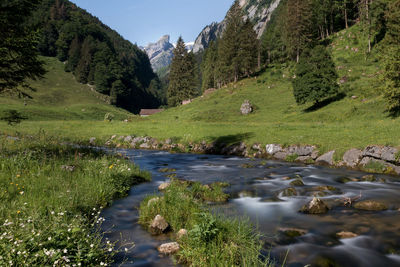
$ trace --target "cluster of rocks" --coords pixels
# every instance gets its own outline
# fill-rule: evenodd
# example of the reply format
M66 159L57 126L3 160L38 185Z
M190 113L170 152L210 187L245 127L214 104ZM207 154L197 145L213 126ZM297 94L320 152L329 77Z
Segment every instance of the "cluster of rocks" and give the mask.
M353 148L344 153L342 160L338 162L334 158L336 151L334 150L328 152L321 155L316 146L310 145L293 145L286 147L279 144L270 144L264 145L257 143L250 146L246 145L243 141L239 141L233 144L225 144L217 141L210 143L203 141L196 143L190 142L184 145L173 141L172 139L168 139L161 141L151 137L145 136L136 137L134 136L121 136L113 135L110 139L105 142L105 146L124 147L138 149L149 149L182 152L190 152L202 154L216 154L263 158L271 158L281 160L287 160L299 162L324 164L333 166L355 168L359 168L367 170L370 165L381 166L382 171L393 173L400 174L400 150L394 147L384 146L376 146L374 145L368 146L363 150ZM95 145L97 139L93 137L89 141L90 145Z
M149 228L151 233L155 235L159 235L165 233L166 233L170 230L170 226L169 224L165 219L165 218L160 215L156 215L154 219L151 221L150 226ZM161 253L166 254L173 254L179 251L180 250L180 246L178 242L170 242L162 244L158 247L158 251ZM188 231L185 229L181 229L176 233L176 237L178 241L188 234ZM152 201L151 203L157 202L160 198L155 198L154 197L155 201L150 200L148 203L149 206L150 202L151 201Z

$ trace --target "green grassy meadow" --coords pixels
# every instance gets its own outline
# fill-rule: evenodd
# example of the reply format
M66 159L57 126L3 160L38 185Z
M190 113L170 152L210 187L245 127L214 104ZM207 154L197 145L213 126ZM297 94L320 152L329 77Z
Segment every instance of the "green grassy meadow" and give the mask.
M0 198L2 205L0 205L0 266L73 266L97 266L111 263L113 255L120 250L113 243L102 241L102 236L98 226L104 221L100 216L101 209L107 206L116 198L123 197L132 185L151 179L149 174L141 171L132 163L117 155L107 155L99 151L63 145L58 140L36 136L25 139L15 140L4 137L0 138Z
M370 144L398 146L400 134L399 118L389 117L385 110L385 103L381 95L380 65L377 56L377 49L367 57L365 53L366 45L365 37L358 25L331 36L329 48L332 53L340 79L345 82L341 85L341 93L335 101L326 101L326 105L314 110L310 110L310 105L297 106L293 97L291 81L294 69L294 65L273 65L260 75L231 84L211 94L195 99L191 104L170 109L147 118L142 118L108 105L96 98L87 86L76 83L71 73L64 73L62 64L53 59L46 59L52 71L48 74L46 79L33 83L39 89L25 107L20 99L0 98L1 109L10 108L19 110L30 119L13 128L0 121L1 132L11 135L17 133L35 134L42 130L50 136L56 136L77 142L86 141L91 137L96 137L100 144L112 135L132 135L141 136L146 135L161 139L173 137L183 143L206 141L210 142L222 137L232 136L251 144L257 142L264 144L277 143L284 145L299 144L308 144L317 145L321 153L335 149L339 157L349 148L362 148ZM241 115L239 109L246 98L255 106L255 111L247 116ZM107 111L115 114L115 120L111 123L103 121L104 115ZM58 101L56 105L48 97L48 89L55 96L60 91L66 97L49 97ZM121 121L125 119L129 119L128 124Z

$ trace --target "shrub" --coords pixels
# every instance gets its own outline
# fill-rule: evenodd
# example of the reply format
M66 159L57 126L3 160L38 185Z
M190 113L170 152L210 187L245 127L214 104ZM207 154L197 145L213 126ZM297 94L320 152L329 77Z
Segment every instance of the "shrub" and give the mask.
M110 122L114 119L115 116L111 113L106 113L104 117L104 120Z
M4 113L3 117L0 118L0 120L6 121L8 124L9 125L14 125L19 124L22 120L26 120L27 118L23 116L22 115L21 113L16 110L5 110Z
M330 55L324 46L317 46L312 49L306 49L302 54L299 62L296 68L296 77L293 81L293 91L295 99L298 104L302 104L309 102L317 103L326 98L338 94L339 87L337 83L338 75L337 75L334 63Z

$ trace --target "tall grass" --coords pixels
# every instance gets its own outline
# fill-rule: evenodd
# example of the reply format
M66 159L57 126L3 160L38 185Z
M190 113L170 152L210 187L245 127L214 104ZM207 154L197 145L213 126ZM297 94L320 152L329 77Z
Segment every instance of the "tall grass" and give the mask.
M200 194L198 189L201 185L197 183L191 184L174 181L166 190L162 197L150 196L141 203L140 210L140 222L144 227L148 227L154 217L159 214L164 217L169 224L172 231L176 233L182 228L188 230L188 234L178 240L181 248L176 257L179 262L191 266L274 266L272 262L260 254L262 247L259 234L255 230L248 220L241 220L237 219L223 218L210 212L205 203L204 195ZM224 198L216 196L221 192L219 187L213 195L215 200ZM214 191L213 186L208 189Z
M135 166L121 157L104 154L99 151L58 144L58 140L43 139L34 137L17 140L1 137L0 145L0 266L26 266L31 265L42 266L54 265L59 266L73 265L82 266L97 266L111 263L115 251L114 244L101 242L102 235L98 232L98 227L104 219L99 217L100 210L110 204L114 198L123 196L133 184L150 179L149 174L142 172Z

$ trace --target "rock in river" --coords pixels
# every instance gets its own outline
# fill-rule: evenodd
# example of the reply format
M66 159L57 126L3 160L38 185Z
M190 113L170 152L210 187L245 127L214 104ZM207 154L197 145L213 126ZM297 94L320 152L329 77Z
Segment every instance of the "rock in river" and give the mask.
M151 223L150 228L152 233L155 234L160 234L164 232L168 229L169 225L165 219L160 215L156 215L156 216Z
M329 208L328 207L321 199L314 197L312 200L301 208L300 212L311 214L323 214L327 212L328 212Z
M180 248L179 244L176 242L171 242L169 243L165 243L158 247L158 251L161 253L166 254L172 254L178 252Z
M366 201L361 201L356 203L354 206L357 209L371 211L378 211L387 210L388 208L386 205L380 202L372 200L364 200Z

